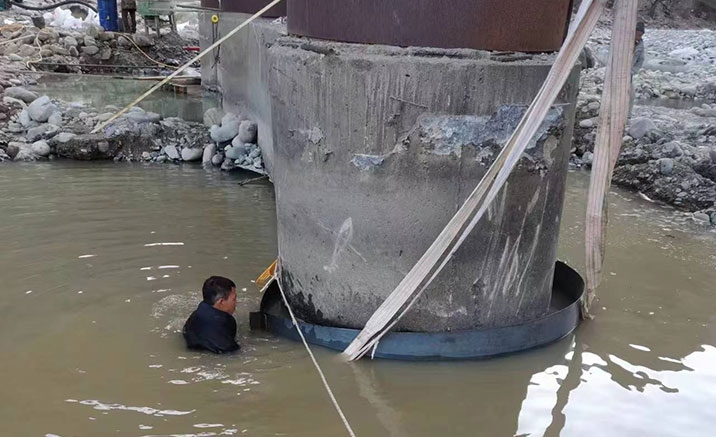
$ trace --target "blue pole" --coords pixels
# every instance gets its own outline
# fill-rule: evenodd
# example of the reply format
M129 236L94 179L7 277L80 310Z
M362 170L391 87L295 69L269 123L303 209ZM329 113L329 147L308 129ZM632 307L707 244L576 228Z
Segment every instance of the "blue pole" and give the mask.
M118 20L118 16L117 5L116 0L98 0L98 12L99 16L100 24L106 31L112 31L114 32L119 31Z

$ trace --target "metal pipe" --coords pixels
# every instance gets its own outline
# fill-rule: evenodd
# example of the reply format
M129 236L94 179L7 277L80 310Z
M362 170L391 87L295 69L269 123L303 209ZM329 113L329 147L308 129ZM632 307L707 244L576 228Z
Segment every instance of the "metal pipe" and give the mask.
M23 9L37 11L48 10L56 8L60 6L71 4L78 4L92 10L97 13L98 12L97 8L90 4L81 1L75 0L69 0L56 3L46 6L35 7L33 6L28 6L11 0L7 2L10 5L16 6Z

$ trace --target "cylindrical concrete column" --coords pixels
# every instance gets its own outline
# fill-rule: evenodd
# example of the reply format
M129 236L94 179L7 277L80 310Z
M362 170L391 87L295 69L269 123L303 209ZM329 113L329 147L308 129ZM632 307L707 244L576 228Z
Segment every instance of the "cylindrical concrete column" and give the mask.
M279 254L283 268L281 280L298 317L313 323L360 328L427 249L483 175L517 125L528 104L537 93L551 65L552 57L498 56L470 50L404 49L288 39L275 43L269 53L275 163L273 175L277 196ZM486 216L398 328L419 331L442 331L511 325L543 316L548 309L571 138L571 130L578 79L576 70L560 99L569 105L556 106Z

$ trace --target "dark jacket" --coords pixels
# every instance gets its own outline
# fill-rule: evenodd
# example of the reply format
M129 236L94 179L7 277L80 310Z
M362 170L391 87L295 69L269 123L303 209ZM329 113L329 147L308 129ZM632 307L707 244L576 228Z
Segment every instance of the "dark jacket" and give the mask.
M236 343L235 338L237 330L237 326L234 317L202 301L186 322L183 329L183 335L186 341L187 345L190 349L202 349L217 353L221 353L232 352L240 349L240 346Z
M136 10L137 8L137 4L136 0L121 0L120 5L121 3L121 9L124 10Z

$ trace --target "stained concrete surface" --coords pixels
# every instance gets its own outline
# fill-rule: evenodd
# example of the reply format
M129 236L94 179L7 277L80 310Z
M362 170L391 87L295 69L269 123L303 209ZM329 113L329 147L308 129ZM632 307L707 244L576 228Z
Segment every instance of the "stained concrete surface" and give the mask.
M360 328L422 255L482 177L540 87L550 67L550 56L501 58L482 51L459 50L404 49L281 38L268 50L274 151L274 181L277 193L278 235L284 285L297 315L310 322ZM541 316L548 309L574 112L572 104L556 107L489 212L433 284L397 328L406 330L439 331L510 325ZM578 75L576 70L559 98L562 103L575 101Z

